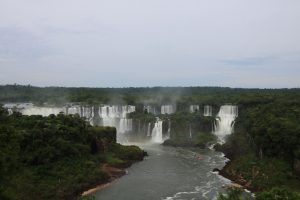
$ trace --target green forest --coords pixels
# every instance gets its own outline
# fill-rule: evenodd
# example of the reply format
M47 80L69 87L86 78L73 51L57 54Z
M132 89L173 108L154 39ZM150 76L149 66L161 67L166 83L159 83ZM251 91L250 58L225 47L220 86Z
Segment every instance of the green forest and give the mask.
M193 146L204 148L206 144L216 140L212 134L207 134L210 125L214 122L214 118L204 118L198 113L191 114L187 112L189 105L212 105L214 116L218 111L219 106L225 104L233 104L239 107L239 115L235 122L234 133L229 136L225 144L215 146L216 150L224 152L230 161L219 173L224 176L233 180L257 194L257 199L274 199L274 196L280 196L276 199L299 199L300 181L300 89L239 89L215 87L186 87L124 88L73 88L51 87L43 88L30 86L12 85L0 86L0 102L32 102L38 105L62 105L69 102L79 102L83 104L97 105L104 104L129 104L141 109L143 104L161 105L166 104L176 104L177 112L167 117L175 122L173 134L167 144L175 146L191 142ZM124 147L115 143L115 129L111 128L92 127L77 116L53 115L48 117L34 116L22 116L19 112L9 116L5 109L1 109L0 118L0 199L43 199L67 199L75 196L94 183L104 181L108 178L98 165L109 162L113 164L141 159L145 153L136 147ZM146 122L154 121L155 117L140 109L130 115L134 120L142 119ZM197 131L197 137L192 141L188 141L186 135L182 130L187 128L187 124L202 124L191 128ZM232 192L231 197L220 196L219 199L241 199L240 194Z
M108 182L111 177L100 167L106 164L118 167L127 167L133 162L142 160L146 153L135 146L123 146L116 143L116 129L109 127L93 127L87 124L87 122L76 115L51 115L47 117L37 116L24 116L19 113L15 113L9 116L6 110L0 107L0 200L18 200L22 199L26 200L55 199L75 199L85 190L102 183Z
M300 199L299 194L290 191L299 192L300 190L300 126L299 122L300 116L300 101L296 94L293 96L278 96L268 100L270 101L258 101L254 104L247 104L241 105L239 115L235 124L235 132L227 138L227 142L223 145L216 146L216 149L224 152L230 161L220 173L224 176L229 178L251 190L259 194L256 199ZM235 200L240 198L231 198Z

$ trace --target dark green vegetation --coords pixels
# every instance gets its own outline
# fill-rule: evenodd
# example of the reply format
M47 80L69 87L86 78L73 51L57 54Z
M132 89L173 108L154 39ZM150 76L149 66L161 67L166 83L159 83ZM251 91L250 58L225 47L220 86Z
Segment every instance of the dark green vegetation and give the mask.
M256 103L269 102L277 98L291 99L300 96L300 89L245 89L218 87L165 87L143 88L76 88L54 87L48 87L44 88L31 86L13 85L7 85L3 86L0 86L0 102L19 102L48 103L57 105L72 102L79 102L91 104L100 104L111 103L120 104L120 103L136 105L141 104L162 104L177 103L177 110L187 110L187 106L191 104L219 106L226 103L229 103L241 105L255 105ZM212 110L215 113L219 110Z
M250 189L258 192L270 189L273 187L279 187L283 186L291 190L300 192L300 168L299 164L300 132L300 126L299 122L300 116L300 99L298 93L290 94L285 97L280 92L278 95L268 99L263 95L253 103L240 105L239 111L239 116L235 124L235 132L229 136L226 145L215 147L224 152L231 160L221 172L221 174L232 179Z
M300 197L299 193L291 192L285 189L278 188L274 188L268 191L263 192L257 195L256 199L259 200L293 200L299 200L300 198Z
M212 133L212 124L214 124L215 118L213 117L203 117L203 114L199 112L192 113L179 111L169 116L169 118L172 123L172 128L171 130L170 139L165 141L163 145L180 146L188 146L186 147L196 146L201 148L205 148L208 144L216 141L216 137Z
M170 138L164 142L164 145L176 146L187 147L195 147L195 146L203 148L208 144L214 142L216 138L212 133L212 125L216 119L213 117L203 117L203 114L200 112L191 113L186 111L178 111L174 113L167 115L158 115L159 119L163 121L163 134ZM156 117L151 113L146 112L148 111L139 111L131 113L128 116L134 120L134 131L129 135L135 137L132 139L141 139L146 137L148 129L148 124L151 123L150 131L153 127L156 121ZM168 131L170 125L170 133Z
M241 189L235 188L231 188L227 190L227 194L226 195L222 194L219 195L218 200L250 200L250 198L246 197L243 196L243 191Z
M66 116L61 114L57 116L51 115L49 117L35 116L23 116L19 113L8 116L6 110L0 106L0 199L22 199L26 200L55 199L73 199L85 190L96 185L109 181L110 177L101 167L105 163L119 167L124 167L129 166L132 162L143 159L145 153L136 146L123 146L116 143L116 132L115 128L105 127L92 127L83 120L77 116Z
M255 198L248 197L244 195L241 189L235 189L233 188L228 190L226 195L221 194L220 196L219 194L218 200L248 200L252 199L261 200L298 200L300 199L300 195L298 193L287 191L289 190L278 188L274 188L268 191L262 192L258 194L257 194Z

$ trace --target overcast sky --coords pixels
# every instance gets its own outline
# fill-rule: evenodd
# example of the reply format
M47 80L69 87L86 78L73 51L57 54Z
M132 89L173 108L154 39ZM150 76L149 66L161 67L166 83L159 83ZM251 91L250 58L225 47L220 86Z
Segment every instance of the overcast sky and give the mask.
M294 0L112 0L0 0L0 84L11 84L15 83L42 86L64 86L109 87L148 86L214 86L275 88L282 87L300 87L300 0Z

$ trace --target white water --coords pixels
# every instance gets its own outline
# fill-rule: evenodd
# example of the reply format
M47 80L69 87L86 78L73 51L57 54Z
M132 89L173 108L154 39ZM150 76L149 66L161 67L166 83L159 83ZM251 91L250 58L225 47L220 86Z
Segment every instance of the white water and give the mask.
M89 107L76 105L69 107L42 107L36 106L30 105L32 106L29 106L17 109L19 111L24 115L37 115L48 116L52 114L57 115L60 113L68 114L72 114L73 115L77 114L81 117L83 117L93 125L94 109L94 107Z
M26 108L19 111L24 115L37 115L48 116L52 114L57 115L62 112L63 113L67 112L65 108L53 107L38 107L34 106L32 107Z
M12 104L5 104L4 107L10 109L10 111L15 110L20 112L24 115L37 115L48 116L52 114L56 115L60 113L70 114L73 115L77 114L82 117L89 121L91 125L95 125L94 123L94 119L98 113L101 120L101 124L95 124L98 125L116 127L117 131L117 141L121 143L122 135L124 133L132 130L132 119L127 119L127 114L135 111L135 106L129 106L131 105L123 106L103 106L99 107L99 112L95 114L95 108L90 106L86 106L74 105L63 107L48 107L46 106L42 107L34 106L33 104L29 103L16 104L10 103Z
M103 126L107 126L116 127L117 131L117 142L124 142L124 139L123 134L129 131L132 131L132 119L127 119L127 114L131 113L135 111L135 106L129 106L131 105L125 106L118 106L112 105L114 106L106 106L108 105L99 107L99 115L101 119L101 125Z
M171 114L176 112L174 111L176 111L174 106L172 105L162 105L161 108L161 114Z
M10 108L7 109L9 115L12 115L13 114L13 110Z
M153 144L134 144L139 145L149 154L144 161L136 163L127 169L128 174L113 182L111 186L99 191L95 193L96 200L209 200L216 200L219 192L223 193L225 189L222 187L232 182L211 171L215 168L220 168L224 167L226 160L219 152L208 150L193 149L166 147L161 145Z
M191 113L195 113L193 112L199 111L199 105L190 105L190 110L189 108L190 112Z
M151 123L149 121L147 131L147 136L150 137L151 135Z
M157 115L158 114L155 106L145 105L144 108L144 112L146 109L148 113L153 113L151 114Z
M227 135L230 135L233 131L234 122L236 118L238 115L238 108L237 106L229 105L223 105L225 106L221 106L220 109L219 113L217 114L215 128L214 134L218 137L218 143L222 144L225 143L225 139Z
M205 106L204 107L204 114L202 115L207 116L212 116L212 106L207 105Z
M166 139L169 139L171 135L171 121L169 118L168 122L168 126L167 137Z
M81 117L83 117L87 119L90 123L92 125L94 125L94 121L93 120L95 115L94 111L94 107L82 107Z
M151 142L156 143L163 143L164 139L163 141L162 128L162 120L161 120L157 118L157 120L154 125L154 128L152 130L152 137Z
M80 106L78 106L74 105L76 106L67 107L66 112L66 114L70 115L68 114L72 115L79 114L77 115L81 116L81 110Z
M15 109L17 110L26 108L31 107L34 105L31 103L7 103L2 106L5 108L11 109Z
M31 103L9 103L4 105L4 108L7 108L9 112L9 114L12 114L13 111L17 111L22 113L24 115L36 115L49 116L50 114L54 114L56 115L62 112L65 113L66 113L66 108L64 107L43 107L35 106Z

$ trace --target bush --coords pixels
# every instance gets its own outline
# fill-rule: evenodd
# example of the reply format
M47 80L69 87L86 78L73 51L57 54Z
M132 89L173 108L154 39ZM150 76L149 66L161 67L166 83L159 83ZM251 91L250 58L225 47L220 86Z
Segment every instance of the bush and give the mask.
M256 198L256 200L298 200L300 199L300 195L297 193L286 190L288 189L278 188L274 188L269 191L263 192L258 194Z

